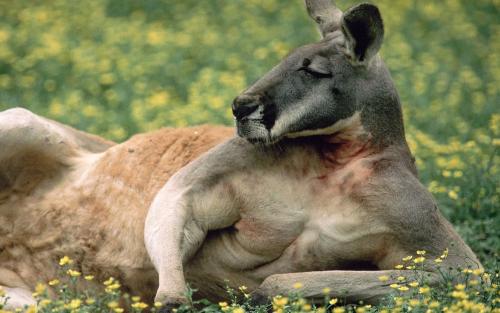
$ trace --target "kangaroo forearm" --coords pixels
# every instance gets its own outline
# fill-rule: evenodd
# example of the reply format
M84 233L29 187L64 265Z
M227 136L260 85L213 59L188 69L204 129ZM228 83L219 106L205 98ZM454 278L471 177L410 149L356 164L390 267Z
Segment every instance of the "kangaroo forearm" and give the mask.
M183 271L183 257L184 251L190 251L189 245L183 244L184 228L190 217L188 206L183 196L183 190L177 190L169 186L165 186L153 202L148 213L145 226L145 242L151 259L159 275L159 290L161 290L161 296L156 299L159 301L179 301L184 295L186 286ZM184 245L184 249L180 248Z
M187 184L188 178L196 168L186 166L177 175L172 177L169 181L160 191L154 200L149 210L145 226L145 240L148 252L159 276L159 285L156 300L165 303L179 303L185 301L186 284L184 273L184 266L195 254L204 241L208 231L214 229L231 225L238 216L231 198L226 191L225 184L212 181L212 185L208 186L192 185Z
M308 298L313 302L322 302L325 296L325 288L328 288L328 295L333 298L345 299L349 303L355 303L361 301L368 303L375 304L383 298L396 290L395 286L391 287L392 284L406 285L411 282L418 282L419 286L424 284L429 285L434 285L440 281L440 274L420 271L409 271L387 270L385 271L328 271L306 272L272 275L265 280L255 292L260 296L272 297L279 294L286 295L292 292L300 292L301 295ZM299 282L303 285L298 291L293 285ZM399 281L397 277L405 277L404 282Z

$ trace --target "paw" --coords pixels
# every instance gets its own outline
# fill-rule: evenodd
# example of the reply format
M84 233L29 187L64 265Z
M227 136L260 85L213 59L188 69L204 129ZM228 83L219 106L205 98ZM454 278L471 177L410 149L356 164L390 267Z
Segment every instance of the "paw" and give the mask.
M170 313L174 312L174 309L176 309L181 305L184 303L166 303L160 308L158 312L161 313Z
M252 293L251 292L250 300L250 304L253 306L257 306L266 305L270 303L270 298L267 294L263 293L262 293L257 290Z

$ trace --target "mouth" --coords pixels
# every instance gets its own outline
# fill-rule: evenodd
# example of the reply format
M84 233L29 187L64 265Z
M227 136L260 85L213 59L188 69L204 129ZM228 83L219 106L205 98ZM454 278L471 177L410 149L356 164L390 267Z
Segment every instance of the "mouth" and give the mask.
M236 125L237 131L238 136L243 138L253 144L261 144L268 145L274 142L271 137L269 130L265 126L262 119L254 119L244 118L236 121Z
M253 144L257 144L270 145L278 141L278 138L274 138L271 135L271 130L274 125L276 118L276 112L273 105L263 105L261 104L253 113L241 118L236 118L237 135L247 140Z

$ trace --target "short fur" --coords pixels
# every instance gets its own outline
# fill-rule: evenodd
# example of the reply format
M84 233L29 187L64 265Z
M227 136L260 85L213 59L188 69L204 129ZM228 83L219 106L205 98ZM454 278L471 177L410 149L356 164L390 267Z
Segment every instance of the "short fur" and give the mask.
M135 137L118 145L35 115L23 109L10 109L0 114L0 285L6 287L13 307L31 303L30 290L37 281L46 281L56 276L58 259L67 254L75 260L74 268L97 275L97 281L113 276L120 279L125 289L150 301L155 297L169 308L185 301L186 281L199 290L199 296L219 301L225 294L226 278L232 287L246 285L258 299L289 291L293 282L304 282L303 293L313 299L323 299L322 288L331 287L331 296L346 298L350 301L375 302L392 290L387 283L376 279L382 274L394 276L413 274L392 269L406 256L424 248L429 258L439 257L446 248L450 254L443 262L443 268L460 267L482 268L477 258L440 213L432 196L419 181L414 163L405 139L400 102L389 72L377 54L383 39L383 23L377 7L367 4L359 5L343 14L327 0L307 0L308 11L318 24L325 39L296 50L235 100L233 106L239 137L233 137L230 128L208 126L163 130ZM426 269L430 284L439 283L440 277L432 266Z

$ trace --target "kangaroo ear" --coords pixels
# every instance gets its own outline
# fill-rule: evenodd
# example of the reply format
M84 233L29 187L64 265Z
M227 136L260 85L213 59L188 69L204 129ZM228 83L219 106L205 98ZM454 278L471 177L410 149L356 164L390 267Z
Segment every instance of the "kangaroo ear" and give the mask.
M370 61L372 57L376 55L381 46L383 41L384 31L383 22L379 11L377 7L371 4L364 3L351 8L344 13L342 18L341 25L342 31L346 39L346 53L351 60L356 64L366 64Z

